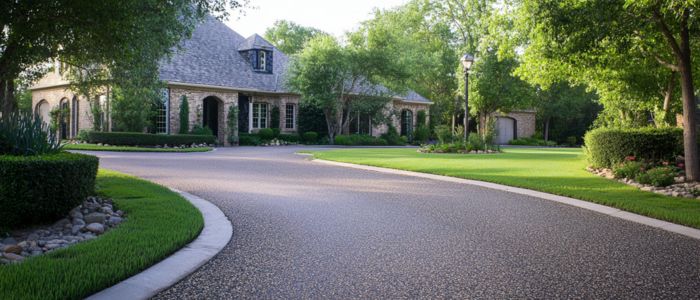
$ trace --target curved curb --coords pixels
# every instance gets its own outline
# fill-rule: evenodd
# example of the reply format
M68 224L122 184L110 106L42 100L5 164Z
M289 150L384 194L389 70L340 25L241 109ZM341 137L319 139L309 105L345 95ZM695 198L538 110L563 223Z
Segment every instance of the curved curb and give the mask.
M221 251L228 243L232 237L233 229L230 221L218 207L207 201L191 194L170 188L173 191L181 195L191 203L202 213L204 220L204 228L195 240L162 261L135 275L111 287L101 291L87 298L91 300L102 299L149 299L161 291L175 284L195 271Z
M532 190L493 183L425 173L362 165L312 158L313 161L330 165L345 167L398 175L402 175L456 183L466 184L539 198L581 208L611 216L617 218L657 228L662 230L679 234L695 239L700 240L700 229L693 228L664 221L603 205L567 197ZM300 155L308 155L305 153L300 153Z

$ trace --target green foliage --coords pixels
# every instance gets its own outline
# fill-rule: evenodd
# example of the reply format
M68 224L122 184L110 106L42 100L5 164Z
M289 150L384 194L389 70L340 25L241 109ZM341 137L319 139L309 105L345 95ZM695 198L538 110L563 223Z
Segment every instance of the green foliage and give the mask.
M270 120L270 128L275 129L275 128L279 130L280 128L280 108L277 106L273 106L271 110L270 115L271 119Z
M299 53L304 47L307 41L316 36L321 35L326 35L328 34L312 27L305 27L288 20L276 20L272 27L266 29L264 37L274 45L282 52L288 55L293 55Z
M88 136L89 130L81 129L83 130L80 130L75 139L75 140L85 142L87 142L88 138Z
M636 181L643 184L649 184L658 187L662 187L671 185L675 183L675 177L678 176L678 172L675 168L671 167L658 167L649 169L645 172L641 173L636 176Z
M468 136L466 143L466 150L469 151L475 150L479 151L480 150L486 150L487 143L484 140L479 134L475 133L470 133Z
M394 51L390 42L377 40L377 36L357 32L348 36L348 45L341 45L334 37L324 35L315 37L309 41L304 49L293 61L287 74L287 85L294 91L300 94L302 103L315 106L324 113L330 142L334 142L334 136L340 134L350 120L341 116L349 116L360 107L382 107L391 100L392 93L380 88L377 84L381 83L387 86L396 87L401 85L395 83L405 79L408 75L405 71L405 62L399 58L399 52ZM381 114L381 110L370 110L375 117ZM362 94L357 94L358 89L362 90Z
M304 132L302 136L303 137L303 141L308 144L314 144L318 142L318 133L313 131L306 131L308 132Z
M605 167L609 168L624 161L628 157L633 157L635 160L656 162L673 160L678 155L683 155L683 149L682 145L683 137L682 129L676 128L661 128L623 129L600 128L589 131L585 136L584 141L588 160L591 165L595 167Z
M298 143L300 140L300 136L296 134L279 134L277 138L282 141L294 144Z
M275 136L274 131L270 128L263 128L258 131L258 135L262 141L267 141L271 140L276 137Z
M161 101L161 96L155 89L134 87L125 88L113 87L113 95L111 104L112 106L112 119L115 123L115 127L118 131L135 132L142 132L151 124L150 120L154 117L156 112L154 108L157 102Z
M34 224L49 223L65 215L73 208L82 202L85 198L93 193L98 166L98 157L69 153L58 153L54 154L27 156L0 156L0 221L0 227L15 227Z
M426 125L418 125L414 133L413 139L415 143L422 144L427 143L430 137L430 130L428 126Z
M326 136L328 133L328 128L326 124L325 117L323 110L318 107L306 102L299 103L298 122L298 132L308 132L312 131L319 134L321 136Z
M337 135L335 138L334 144L338 145L353 146L361 146L359 145L368 146L385 146L389 144L385 139L379 138L373 136L358 134L353 134L351 135Z
M214 135L212 130L207 126L202 126L198 124L192 128L192 129L189 134L193 135L197 135L212 136Z
M446 125L441 125L436 128L436 132L438 140L440 144L448 144L453 142L453 135L452 131L450 127Z
M624 178L633 179L637 178L637 176L645 171L646 166L644 163L637 161L626 161L622 163L617 165L612 169L614 177L619 179Z
M470 77L469 105L472 113L477 113L483 116L489 115L497 111L502 111L507 112L514 109L531 107L534 99L533 95L534 89L528 83L513 75L513 72L518 65L518 61L511 58L500 60L497 55L497 50L493 49L483 53L482 57L473 64L473 73Z
M404 145L406 144L406 140L402 139L402 138L399 134L396 128L390 123L391 124L387 124L387 132L381 135L381 139L386 140L389 146L390 145Z
M237 106L231 105L228 112L227 124L229 131L228 142L233 145L237 145L239 143L238 128L238 118L239 110Z
M130 146L162 146L164 145L175 146L197 144L215 144L215 137L212 135L174 135L154 134L130 132L99 132L91 131L87 133L87 142L95 144L104 144Z
M241 133L239 136L239 145L244 146L257 146L263 143L262 142L262 141L258 135L256 134Z
M101 170L97 178L97 185L99 194L114 201L114 206L125 212L127 219L122 223L97 239L24 260L21 264L13 264L0 267L0 295L0 299L82 299L111 286L136 274L167 257L197 237L204 225L202 217L198 210L184 198L162 186L115 172Z
M49 126L44 123L39 116L33 116L31 113L21 112L7 114L0 117L0 155L20 155L25 156L47 154L52 154L61 151L61 147L54 131L50 130Z
M273 138L277 138L280 134L281 132L280 128L271 128L273 133Z
M51 132L57 132L59 128L59 124L61 120L63 120L67 119L69 115L69 111L67 109L58 107L54 107L49 113L50 120L49 121L49 128Z
M511 145L532 146L557 146L557 143L553 141L546 141L542 139L538 139L533 137L526 137L524 138L520 138L509 141L510 146Z
M187 97L183 94L181 97L181 102L179 110L179 134L187 134L189 131L190 126L189 125L189 105Z

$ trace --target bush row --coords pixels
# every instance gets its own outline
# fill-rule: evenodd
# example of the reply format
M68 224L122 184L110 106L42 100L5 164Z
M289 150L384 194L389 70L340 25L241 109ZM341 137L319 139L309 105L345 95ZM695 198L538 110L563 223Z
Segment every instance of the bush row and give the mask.
M367 135L357 134L353 134L351 135L339 135L335 136L334 141L335 145L356 146L362 145L371 146L385 146L389 144L385 139Z
M525 137L527 138L522 138L514 139L508 142L511 145L534 146L556 146L557 144L556 142L552 141L546 141L543 139L539 139L532 137Z
M590 164L594 167L599 167L610 168L624 161L626 157L632 156L639 161L651 161L656 162L673 160L677 156L683 154L683 133L681 128L657 128L623 129L599 128L590 131L585 135L584 140L586 155Z
M98 168L98 158L93 156L69 153L64 153L29 156L0 156L0 227L11 228L26 225L51 222L63 216L94 192L95 180Z
M87 131L82 138L89 143L98 143L114 145L133 146L145 146L170 145L210 144L214 144L216 140L214 136L210 135L177 134L177 135L152 134L144 133L122 132L109 132Z

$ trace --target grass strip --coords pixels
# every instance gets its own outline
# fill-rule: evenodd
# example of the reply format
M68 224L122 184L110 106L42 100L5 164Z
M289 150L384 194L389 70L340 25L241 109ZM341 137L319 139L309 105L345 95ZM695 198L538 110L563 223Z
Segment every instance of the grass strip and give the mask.
M100 170L97 179L97 189L99 194L113 199L117 208L126 212L127 218L125 222L96 239L82 243L41 256L27 259L23 263L0 266L0 299L8 300L17 299L80 299L106 288L142 271L173 253L197 237L204 223L200 212L184 198L164 187L135 177L108 170Z
M95 151L103 151L126 152L185 152L189 153L194 152L207 152L213 149L210 147L178 148L157 148L145 147L123 146L103 146L95 144L67 144L62 148L65 150L72 150Z
M457 154L429 154L417 153L415 149L348 149L311 152L316 158L335 161L390 168L485 181L561 195L614 207L631 212L700 229L700 201L695 199L671 197L644 191L619 182L594 175L585 170L586 164L581 150L568 148L506 148L502 154L469 155Z

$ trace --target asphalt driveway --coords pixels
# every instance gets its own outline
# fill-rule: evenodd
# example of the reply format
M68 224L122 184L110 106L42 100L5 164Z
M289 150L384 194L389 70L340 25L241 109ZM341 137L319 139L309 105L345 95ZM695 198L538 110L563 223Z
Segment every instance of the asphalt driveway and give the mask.
M220 149L207 153L94 153L101 157L101 166L132 174L203 197L221 208L233 223L233 239L220 254L184 280L155 297L161 299L295 298L669 298L700 298L700 241L589 211L531 197L466 185L324 165L293 154L299 147L241 147Z

